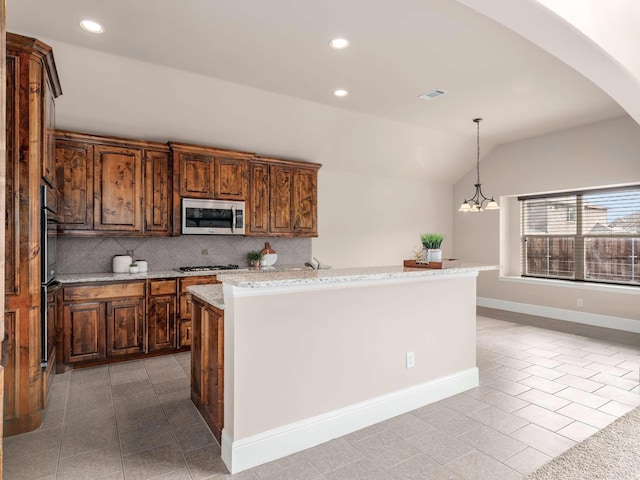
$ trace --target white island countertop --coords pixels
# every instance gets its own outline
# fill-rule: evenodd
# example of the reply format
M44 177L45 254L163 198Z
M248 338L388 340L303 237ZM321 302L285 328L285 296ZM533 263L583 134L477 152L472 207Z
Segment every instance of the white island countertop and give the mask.
M498 270L498 265L491 265L468 263L463 263L460 267L441 269L417 268L411 268L400 266L391 266L343 268L296 271L286 271L251 273L238 273L230 275L223 273L218 275L218 279L226 284L241 288L262 288L300 286L305 285L346 283L381 280L400 279L417 279L423 277L442 276L477 272L487 270Z

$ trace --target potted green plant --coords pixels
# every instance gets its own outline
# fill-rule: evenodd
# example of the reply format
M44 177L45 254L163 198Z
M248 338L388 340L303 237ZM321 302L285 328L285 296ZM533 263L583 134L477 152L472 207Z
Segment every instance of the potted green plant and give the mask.
M443 235L435 233L428 233L424 234L421 234L421 241L426 251L426 262L442 262L442 252L440 248L442 243L444 239Z
M259 267L260 263L264 256L260 251L251 251L247 253L247 259L249 263L250 266L255 267Z

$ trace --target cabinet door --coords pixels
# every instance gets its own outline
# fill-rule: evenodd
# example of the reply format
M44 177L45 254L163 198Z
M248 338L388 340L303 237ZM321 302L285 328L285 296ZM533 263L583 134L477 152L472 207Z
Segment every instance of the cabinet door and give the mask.
M145 156L145 231L149 233L161 235L168 235L170 232L170 220L172 212L171 203L171 173L169 152L159 151L152 151L146 150Z
M179 332L178 347L180 348L191 347L192 341L192 324L191 320L180 320L179 328Z
M116 356L142 352L144 349L143 332L144 298L129 298L125 299L117 300L107 302L106 328L107 332L107 356Z
M148 350L150 351L175 348L176 322L176 294L171 295L155 296L150 298L147 318L148 332Z
M248 234L260 234L265 235L269 233L269 165L265 163L252 162L250 169L250 197L248 207Z
M63 355L65 363L73 363L85 361L102 359L106 357L105 327L106 307L105 302L89 302L83 303L78 302L70 304L65 304L63 310Z
M223 409L224 387L223 377L224 363L224 340L223 327L224 321L222 313L212 308L205 308L202 320L202 327L203 356L202 360L203 370L202 403L214 435L220 442L223 425Z
M293 183L293 204L294 232L300 236L317 236L317 171L314 169L296 168L294 172Z
M216 157L214 163L215 198L222 200L232 200L243 201L247 199L248 182L247 175L248 168L246 160L233 158Z
M270 232L276 234L291 234L293 230L292 205L292 198L293 168L288 166L278 165L272 165L270 168Z
M180 197L193 198L214 198L214 160L212 155L200 154L194 153L178 152L178 158L180 169Z
M93 146L89 144L61 139L57 139L56 144L56 166L62 184L58 186L61 193L61 201L57 211L61 221L58 228L62 231L81 230L93 230Z
M48 186L54 189L57 187L56 182L56 168L55 145L55 127L54 123L55 119L55 110L54 97L48 79L43 84L44 119L43 132L44 136L43 143L42 176Z
M193 333L191 343L191 397L195 404L201 403L202 389L203 380L202 377L202 342L203 308L200 304L196 304L191 320L192 330Z
M94 229L124 232L142 232L142 187L143 183L141 150L137 149L126 148L114 146L96 145L94 153L94 193L95 197L94 214Z

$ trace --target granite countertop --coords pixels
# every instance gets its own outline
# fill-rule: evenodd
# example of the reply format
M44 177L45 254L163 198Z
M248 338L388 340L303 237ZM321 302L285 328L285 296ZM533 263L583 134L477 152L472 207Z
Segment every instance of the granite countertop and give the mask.
M223 310L224 308L224 298L222 285L218 284L213 285L199 285L187 287L187 291L196 297L204 301L213 306Z
M307 267L296 265L281 265L283 266L263 267L259 269L242 268L235 270L220 270L189 272L181 272L177 270L153 270L146 272L133 274L129 273L113 273L109 272L99 273L79 273L63 274L56 276L56 280L61 283L66 284L72 283L97 282L128 281L152 279L175 278L179 278L200 276L219 275L223 273L227 275L233 275L250 273L257 274L303 270Z
M477 272L485 270L497 270L499 266L467 263L463 263L460 267L442 269L410 268L399 266L366 267L354 268L346 268L322 270L284 271L256 273L244 272L232 275L220 274L217 279L224 283L243 288L256 288L283 287L304 285L345 283L376 280L443 276L455 274Z

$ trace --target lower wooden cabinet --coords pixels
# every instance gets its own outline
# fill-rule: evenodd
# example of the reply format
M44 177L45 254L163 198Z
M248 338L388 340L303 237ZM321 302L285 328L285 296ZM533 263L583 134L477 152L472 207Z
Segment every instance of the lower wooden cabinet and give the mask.
M60 318L57 345L58 372L82 363L106 363L129 356L139 357L146 354L168 353L191 348L195 332L192 327L192 297L187 291L188 286L220 283L214 275L189 277L141 280L137 281L65 284L61 290L59 305Z
M148 341L148 351L151 352L168 349L173 349L177 348L176 341L177 297L177 288L175 279L169 280L149 280L149 295L147 311Z
M144 352L145 286L144 281L115 283L71 285L63 287L62 299L63 305L62 359L65 364L92 361Z
M192 324L191 320L192 314L192 298L191 294L187 292L187 287L197 285L216 284L220 283L215 276L196 276L192 277L187 277L179 279L179 340L179 347L188 347L192 345Z
M191 395L192 400L200 412L216 438L220 443L222 430L224 426L224 311L195 299L193 303L192 326L194 335L192 344L191 367L191 384L192 388Z
M144 297L130 298L117 300L113 300L107 303L106 319L107 353L109 357L125 355L144 352Z
M75 363L106 358L106 302L76 302L63 305L63 363Z

